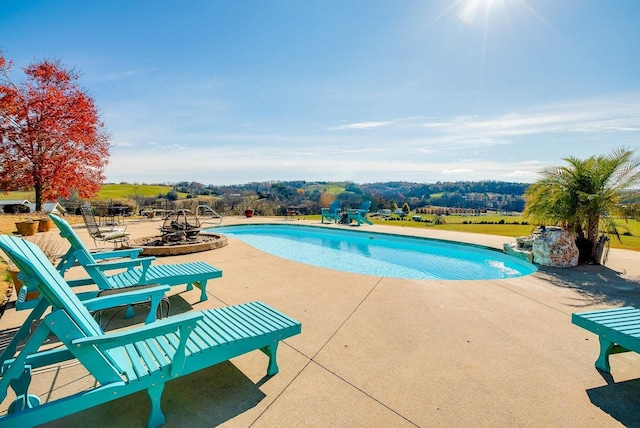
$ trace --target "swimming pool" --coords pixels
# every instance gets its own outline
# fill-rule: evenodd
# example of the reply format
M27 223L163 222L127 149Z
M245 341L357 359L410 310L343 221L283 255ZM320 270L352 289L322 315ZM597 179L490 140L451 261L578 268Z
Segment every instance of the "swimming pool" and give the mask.
M233 238L239 239L260 250L285 258L303 263L335 270L378 276L414 279L468 280L510 278L531 274L537 269L534 265L501 252L482 247L432 239L308 226L280 225L241 225L239 226L220 226L208 229L209 232L221 233Z

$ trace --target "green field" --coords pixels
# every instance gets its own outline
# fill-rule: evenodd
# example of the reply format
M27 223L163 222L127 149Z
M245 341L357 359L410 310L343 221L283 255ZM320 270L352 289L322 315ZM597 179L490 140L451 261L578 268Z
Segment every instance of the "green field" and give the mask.
M14 192L8 192L7 194L1 193L0 194L0 200L28 200L31 202L33 202L35 198L35 193L32 191L27 191L21 192L16 191Z
M430 220L432 222L424 222L412 221L409 214L408 220L385 220L372 218L373 222L377 224L394 225L406 227L427 228L456 231L515 237L529 235L534 230L534 226L529 224L520 224L525 220L519 216L500 216L496 215L476 216L442 216L444 224L434 224L435 216L422 214L422 218ZM499 224L500 221L504 221L504 224Z
M307 190L311 192L317 190L321 193L330 193L334 195L337 195L345 191L344 187L337 184L333 184L316 184L307 186Z
M404 227L427 228L473 233L514 237L530 235L536 227L530 224L521 224L524 220L522 216L504 216L494 215L472 216L443 216L445 223L437 225L433 223L435 216L422 214L422 219L431 219L432 223L412 221L409 214L408 220L386 220L370 217L374 224ZM612 248L640 251L640 221L630 219L628 223L621 219L617 222L629 228L631 235L624 235L624 229L620 228L620 242L615 236L611 236L610 244ZM315 216L307 216L307 219L320 219L320 215ZM504 220L504 224L499 224L500 220Z
M98 196L94 199L99 200L124 199L133 197L137 195L148 197L154 197L161 194L165 195L172 190L172 186L160 185L146 185L124 184L106 184L102 186ZM187 195L183 193L178 193L179 197L184 197Z
M154 197L162 194L166 194L172 190L172 186L164 185L147 185L125 184L104 184L101 188L97 196L91 200L99 201L112 200L128 199L138 195L148 197ZM10 192L7 194L0 193L0 200L21 200L26 199L32 202L35 200L35 193L32 191L24 192ZM181 197L186 197L186 193L177 193Z

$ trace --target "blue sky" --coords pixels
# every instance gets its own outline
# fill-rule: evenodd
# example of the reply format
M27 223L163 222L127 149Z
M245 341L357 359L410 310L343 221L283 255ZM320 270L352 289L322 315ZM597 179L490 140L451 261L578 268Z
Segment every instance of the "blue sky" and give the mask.
M194 181L210 184L228 184L270 180L350 180L355 182L400 181L426 182L468 180L535 181L542 167L562 164L563 157L605 154L618 147L640 148L640 2L636 0L381 0L271 1L265 0L211 1L43 1L1 0L0 5L0 49L21 68L36 60L55 58L83 73L79 83L94 97L112 141L111 156L106 172L108 182L144 183Z

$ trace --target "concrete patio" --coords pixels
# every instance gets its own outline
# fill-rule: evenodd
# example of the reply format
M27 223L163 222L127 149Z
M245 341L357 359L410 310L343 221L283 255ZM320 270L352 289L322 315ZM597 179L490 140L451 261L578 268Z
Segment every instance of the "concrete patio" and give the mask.
M612 376L604 376L593 367L598 351L598 337L571 324L571 312L628 305L640 307L640 255L633 251L611 250L607 266L582 266L572 269L543 269L532 275L516 279L481 281L419 281L351 274L301 264L261 252L233 238L225 248L190 255L157 259L156 263L174 263L192 260L206 260L223 271L223 277L208 283L209 301L198 302L199 290L186 291L181 287L172 287L171 314L260 300L301 321L303 333L287 340L279 347L279 375L266 377L267 357L257 351L168 383L162 398L167 427L317 427L548 426L585 427L640 426L640 356L632 352L611 356ZM50 423L51 427L145 426L149 408L147 393L138 393ZM37 372L31 389L44 401L89 387L93 381L80 366L74 363ZM433 237L498 247L512 238L364 224L359 229ZM27 314L9 308L0 321L2 348ZM159 221L128 222L132 238L158 235ZM224 218L223 225L254 222L285 223L284 219L242 218ZM76 231L92 249L93 243L83 227ZM299 220L294 223L320 225L319 221ZM0 412L7 412L8 398L0 405ZM81 276L75 267L70 277ZM139 309L138 321L145 316Z

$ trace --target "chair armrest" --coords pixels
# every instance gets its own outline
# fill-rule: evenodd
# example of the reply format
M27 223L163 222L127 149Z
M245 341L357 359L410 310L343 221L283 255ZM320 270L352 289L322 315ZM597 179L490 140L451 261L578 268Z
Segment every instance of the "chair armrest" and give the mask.
M135 259L142 252L143 248L130 248L132 249L127 249L111 251L92 253L93 259L100 260L114 258L126 258Z
M94 268L102 271L118 269L125 268L130 268L138 266L142 266L146 269L156 257L145 257L143 258L139 258L127 260L96 263L88 264L84 266L87 268Z
M121 293L92 298L82 302L90 312L114 307L127 305L145 302L150 300L153 295L158 295L161 299L171 288L167 285L159 285L154 287L148 287L143 289L129 290L126 288L117 289Z
M92 278L81 278L83 279L65 280L70 287L74 287L81 286L96 284Z
M194 312L173 316L159 320L151 324L146 324L135 328L118 331L99 336L83 337L71 341L71 346L79 348L89 346L96 346L102 349L109 349L156 337L168 333L177 332L180 327L187 327L191 332L199 320L203 319L202 313Z

